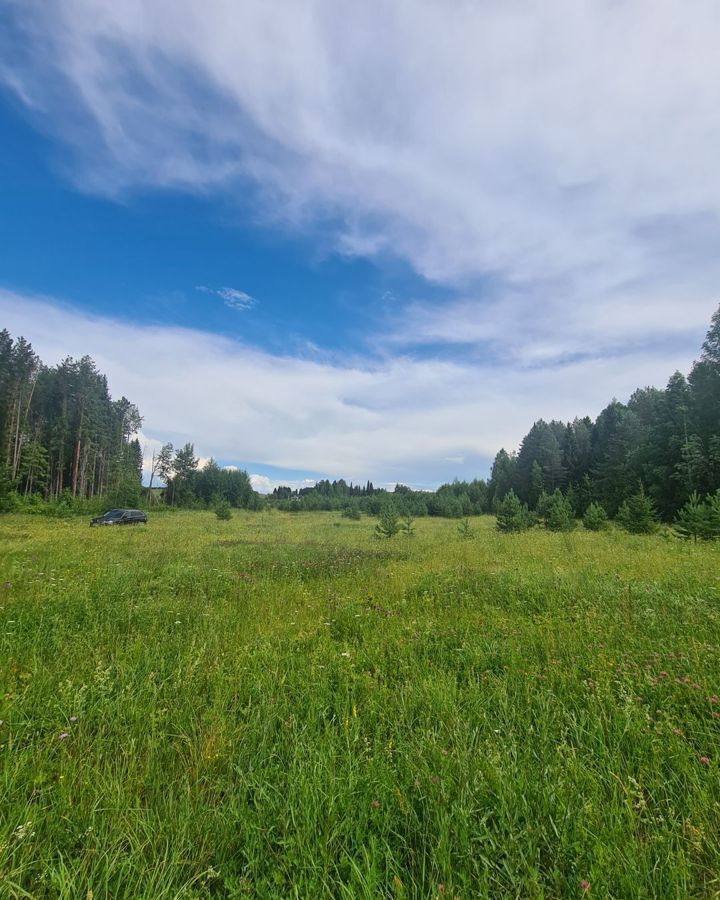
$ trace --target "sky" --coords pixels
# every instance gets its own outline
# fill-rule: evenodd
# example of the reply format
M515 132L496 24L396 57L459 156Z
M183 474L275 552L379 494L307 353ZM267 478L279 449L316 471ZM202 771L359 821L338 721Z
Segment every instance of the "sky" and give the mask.
M164 442L193 442L198 456L248 469L259 491L281 484L302 486L322 477L431 488L454 478L486 477L498 448L515 449L534 420L596 415L614 397L625 401L637 386L663 386L674 370L689 370L720 297L720 8L716 0L546 0L541 4L517 0L243 0L122 0L6 0L0 8L0 326L29 339L46 364L89 353L108 376L112 395L130 397L144 417L141 439L147 454Z

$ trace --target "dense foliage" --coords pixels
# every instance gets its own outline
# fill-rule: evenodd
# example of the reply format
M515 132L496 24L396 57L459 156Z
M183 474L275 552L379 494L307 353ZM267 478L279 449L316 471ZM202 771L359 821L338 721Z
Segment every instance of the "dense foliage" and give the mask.
M18 498L39 498L60 503L106 495L118 503L132 505L139 500L142 453L135 435L142 421L136 406L124 397L113 401L105 379L88 355L77 361L68 357L55 367L44 366L25 338L13 339L6 329L0 332L0 508L18 504Z
M543 495L561 490L572 507L574 516L582 516L593 502L614 518L641 493L647 494L646 505L650 503L650 517L671 521L694 493L707 497L720 489L720 308L714 315L700 356L687 378L677 371L664 390L648 387L636 390L626 405L614 399L593 422L588 416L568 422L537 420L523 440L516 456L503 449L497 454L487 488L487 503L494 509L511 490L534 511Z

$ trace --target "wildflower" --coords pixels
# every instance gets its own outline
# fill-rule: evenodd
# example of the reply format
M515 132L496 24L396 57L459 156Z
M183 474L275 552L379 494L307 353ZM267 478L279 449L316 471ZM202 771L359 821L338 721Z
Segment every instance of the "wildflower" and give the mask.
M74 715L72 716L70 716L69 720L71 723L75 723L76 722L78 717Z
M699 761L702 765L706 765L706 766L710 764L710 758L706 756L699 756Z
M375 800L373 800L371 805L373 809L377 809L381 806L380 805L379 801Z
M580 883L581 890L585 893L589 891L591 886L590 885L589 881L585 879L582 879Z
M697 683L693 683L692 687L697 690L701 689L701 685L696 682Z
M717 695L713 695L708 698L709 703L713 705L714 705L718 704L719 700L718 696Z
M675 735L680 736L682 735L682 731L678 728L677 727L673 727L671 732Z
M430 778L431 783L436 784L439 782L439 777L436 775L432 775Z
M659 673L659 677L663 679L668 677L668 673L664 671L662 671Z
M66 732L62 732L59 736L59 740L64 740L68 738L69 736L70 735Z
M445 887L444 883L439 883L438 886L438 894L444 894L445 892Z

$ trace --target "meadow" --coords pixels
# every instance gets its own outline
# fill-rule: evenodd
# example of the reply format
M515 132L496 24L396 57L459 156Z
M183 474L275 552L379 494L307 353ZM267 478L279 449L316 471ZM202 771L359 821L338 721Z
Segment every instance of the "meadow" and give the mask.
M414 536L377 540L371 518L354 522L333 514L269 512L238 514L224 523L208 512L151 513L148 527L90 529L86 519L51 520L11 514L0 519L0 885L2 898L257 898L720 897L720 546L683 543L666 533L645 537L609 532L498 534L492 516L472 520L473 536L463 540L453 520L418 519Z

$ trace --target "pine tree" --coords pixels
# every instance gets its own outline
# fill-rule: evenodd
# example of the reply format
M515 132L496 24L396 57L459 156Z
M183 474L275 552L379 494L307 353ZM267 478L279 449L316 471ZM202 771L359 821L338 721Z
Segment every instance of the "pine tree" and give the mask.
M538 462L534 460L531 468L528 499L528 505L530 509L536 509L539 500L544 491L544 481L542 468Z
M605 529L607 526L607 514L601 505L591 502L587 508L583 517L583 525L587 530L598 531Z
M215 505L215 511L217 519L224 521L229 521L232 517L232 512L229 504L224 497L216 498Z
M654 533L658 527L654 503L646 494L641 484L638 492L623 502L618 512L617 519L624 529L631 533L638 534L647 534Z
M706 502L707 513L706 524L706 538L710 540L716 540L720 539L720 488L713 494L708 496Z
M496 524L498 529L503 532L519 532L525 530L530 527L532 521L526 504L522 503L512 489L499 504L497 510L497 520Z
M461 538L467 540L474 538L474 532L471 526L469 518L465 518L458 524L458 533Z
M406 537L410 537L414 535L415 531L414 526L414 518L408 514L403 517L399 525L399 531L403 532Z
M538 511L544 521L544 525L547 530L559 532L572 530L575 526L573 511L567 499L557 488L552 495L544 495Z
M677 536L695 542L707 536L708 530L708 507L700 499L697 492L693 492L687 502L679 512L676 518L674 530Z
M393 507L389 505L383 508L380 513L379 520L375 527L375 533L376 537L389 539L396 535L400 529L400 525L398 517Z

